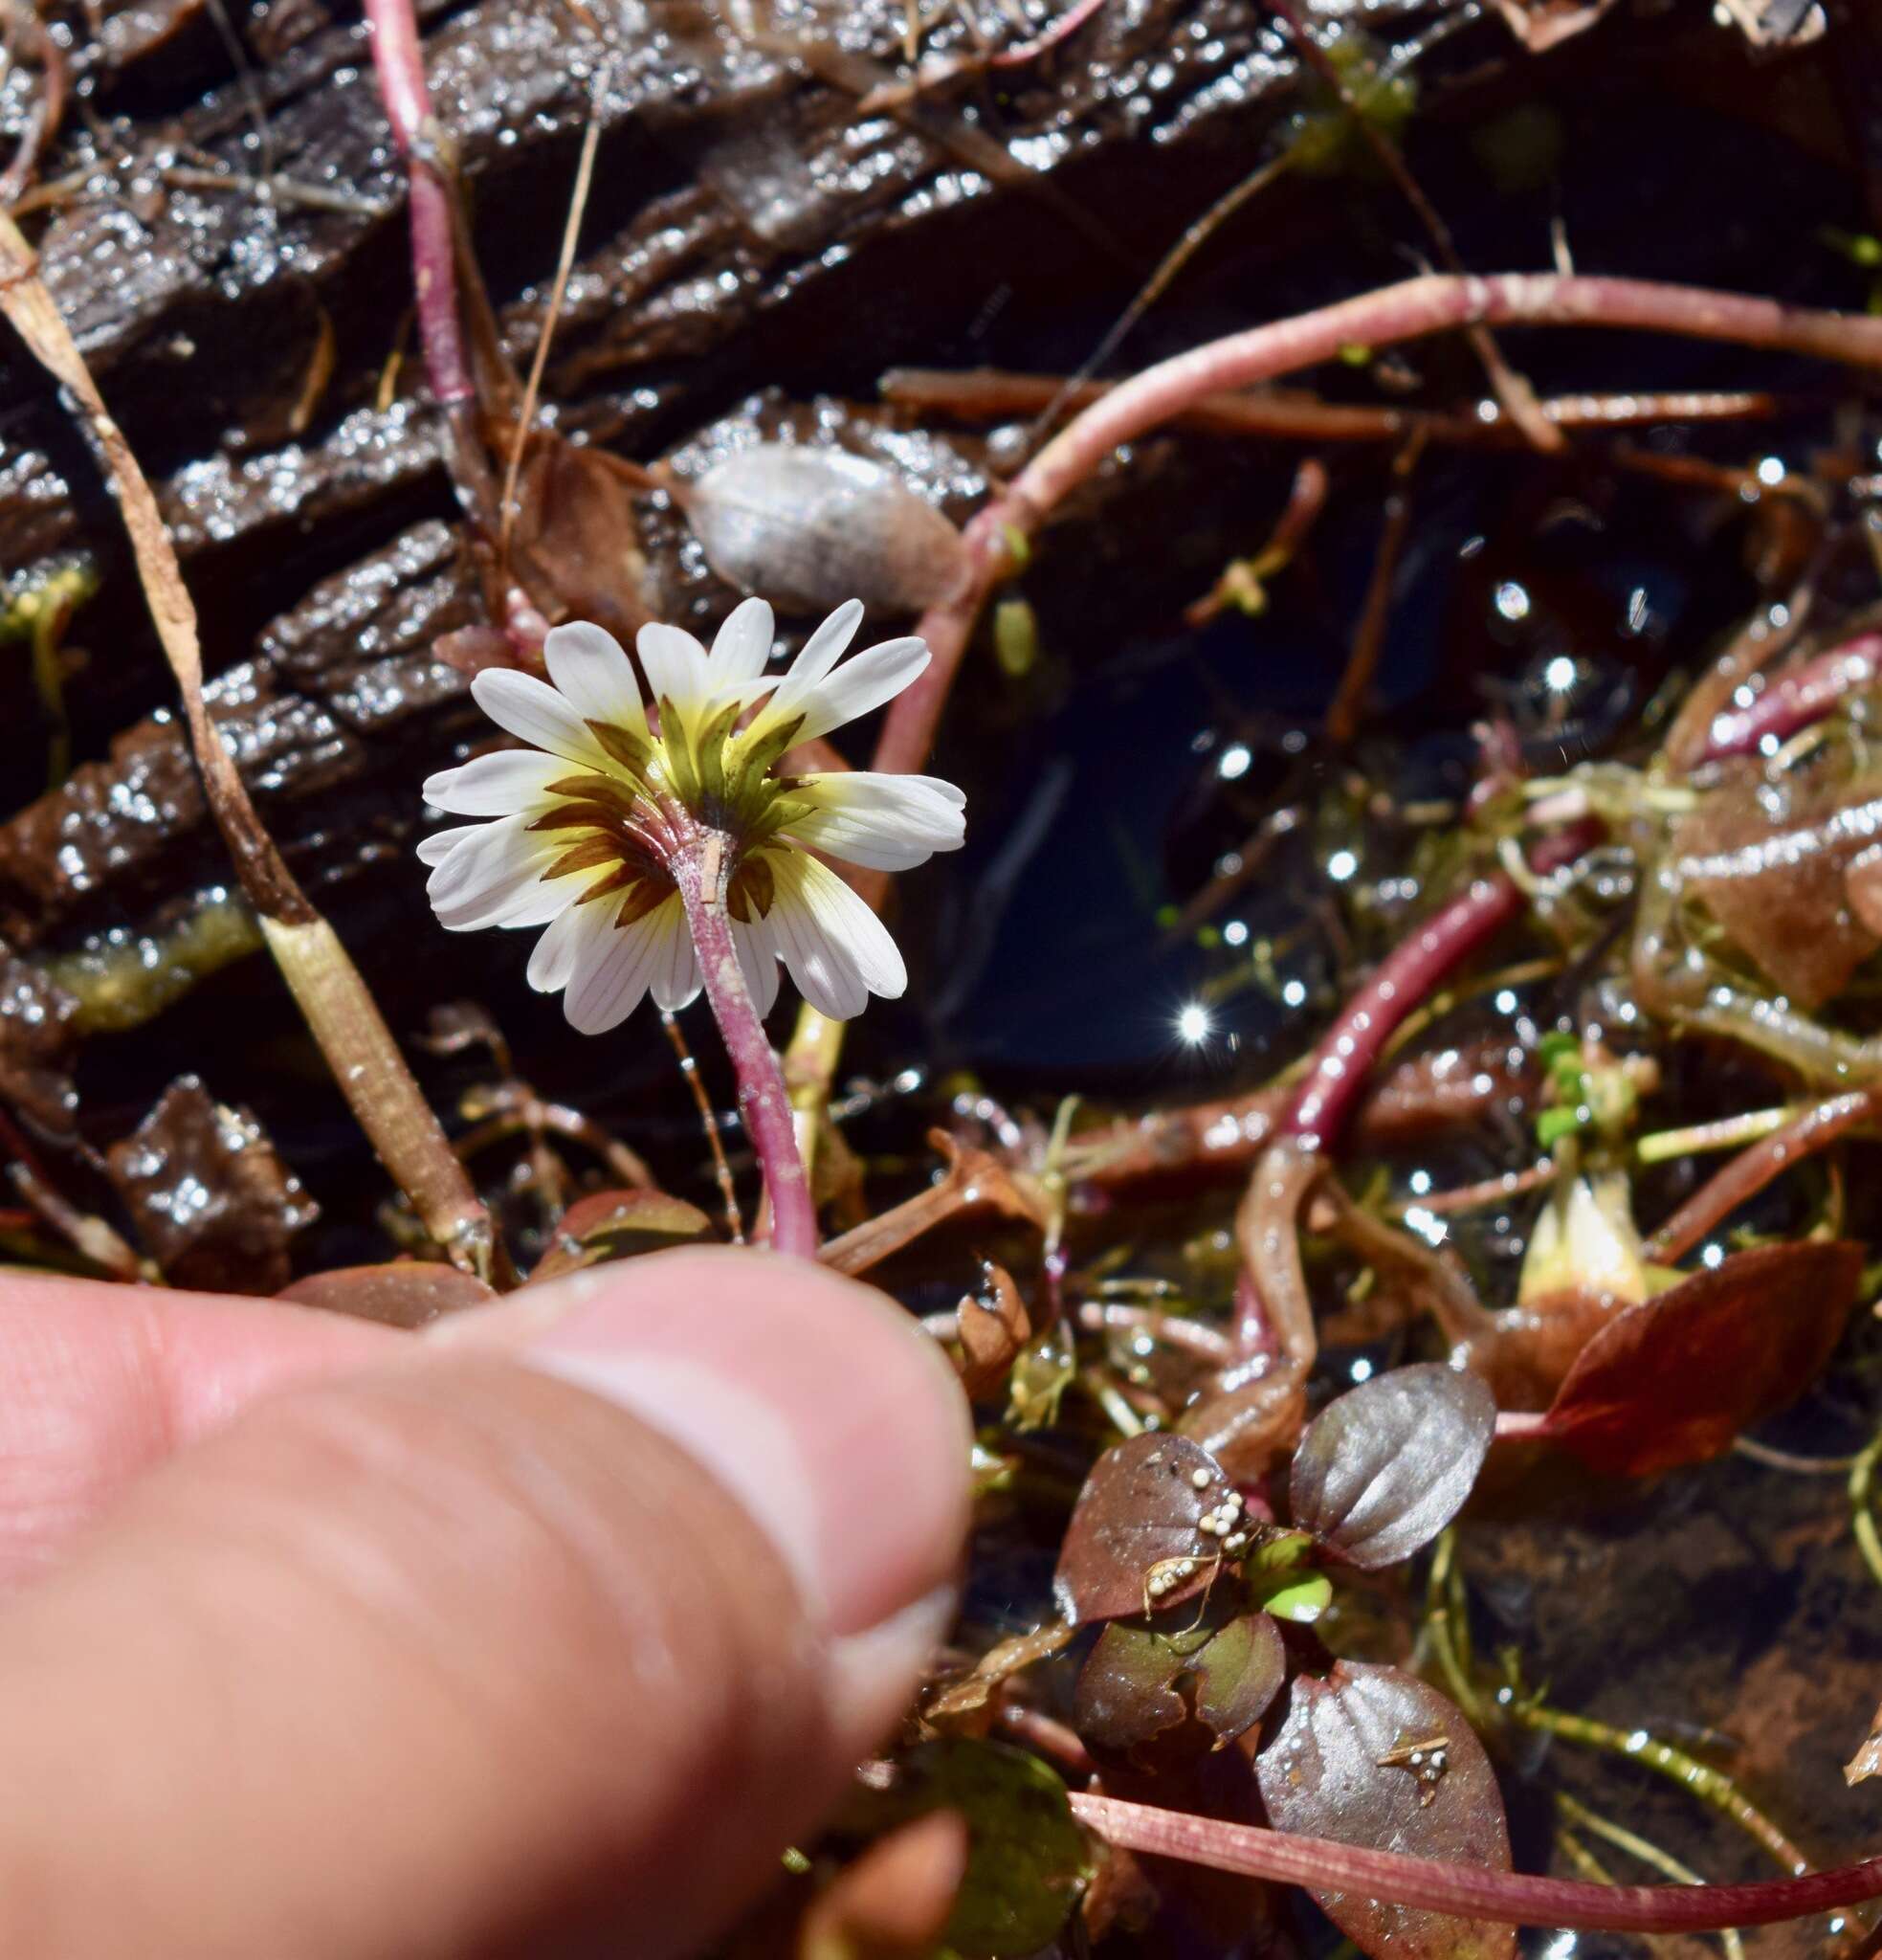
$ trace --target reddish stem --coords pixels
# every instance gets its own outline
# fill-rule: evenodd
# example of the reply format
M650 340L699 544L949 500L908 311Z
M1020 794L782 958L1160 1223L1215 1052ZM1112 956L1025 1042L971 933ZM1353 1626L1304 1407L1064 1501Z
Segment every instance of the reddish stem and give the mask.
M1069 1798L1074 1816L1116 1847L1323 1891L1344 1892L1467 1919L1562 1928L1653 1932L1718 1930L1801 1919L1882 1897L1882 1859L1784 1881L1716 1885L1616 1886L1509 1873L1355 1846L1074 1792Z
M466 361L458 310L451 192L436 160L437 130L432 119L428 88L412 0L365 0L374 65L396 149L408 167L409 217L416 308L428 376L436 401L445 408L474 399L475 391Z
M1829 1146L1853 1126L1873 1118L1882 1104L1882 1090L1847 1092L1828 1099L1735 1156L1675 1212L1646 1244L1647 1256L1654 1261L1669 1264L1680 1258L1712 1229L1787 1169Z
M773 1250L814 1260L819 1245L816 1214L796 1139L782 1066L765 1035L738 959L725 902L725 858L721 839L709 833L700 847L682 850L674 860L675 875L699 963L704 990L735 1071L741 1118L764 1174L771 1217L771 1243Z
M932 651L932 663L888 710L874 768L905 773L924 767L942 707L983 606L995 584L1016 568L1015 540L1022 548L1062 499L1097 471L1118 449L1180 417L1213 393L1249 387L1337 358L1349 346L1382 347L1477 323L1566 324L1656 331L1794 351L1867 367L1882 367L1882 320L1789 307L1776 301L1659 282L1577 276L1522 274L1446 275L1419 277L1314 312L1230 335L1156 365L1100 396L1052 441L1003 496L984 507L967 528L969 575L962 590L925 613L919 630Z
M1067 38L1101 9L1106 0L1076 0L1038 35L1031 40L989 56L986 65L995 69L1023 65L1034 59Z
M1522 911L1523 894L1505 873L1476 879L1466 892L1449 902L1382 962L1322 1037L1281 1132L1298 1138L1312 1150L1331 1148L1369 1072L1397 1025L1456 967Z
M1882 668L1882 634L1869 632L1776 677L1747 708L1719 713L1713 721L1699 762L1707 763L1759 752L1769 740L1774 745L1832 713L1847 698L1874 684Z
M1332 1147L1374 1062L1398 1026L1450 973L1524 909L1524 895L1508 875L1500 872L1477 879L1466 892L1449 902L1384 960L1320 1039L1280 1135L1299 1139L1307 1148L1325 1152ZM1588 848L1594 835L1588 827L1578 826L1539 841L1531 854L1531 869L1542 876L1572 861Z

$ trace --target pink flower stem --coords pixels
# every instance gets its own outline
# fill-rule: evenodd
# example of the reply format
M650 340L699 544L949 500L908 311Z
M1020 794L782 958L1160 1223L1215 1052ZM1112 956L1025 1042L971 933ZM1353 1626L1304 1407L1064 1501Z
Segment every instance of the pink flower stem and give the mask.
M407 167L410 238L416 312L428 380L444 420L447 465L461 507L490 539L498 535L497 492L478 426L476 391L466 355L458 296L454 192L441 159L443 136L432 115L412 0L365 0L374 65L396 150Z
M1562 1928L1653 1932L1718 1930L1796 1920L1882 1897L1882 1859L1792 1879L1737 1884L1616 1886L1509 1873L1334 1842L1074 1792L1069 1798L1074 1816L1115 1847L1138 1853L1164 1856L1224 1871L1326 1891L1344 1892L1467 1919Z
M744 979L730 927L725 890L730 860L721 836L710 832L675 857L673 868L699 963L704 990L736 1074L741 1118L762 1169L770 1211L772 1249L806 1258L815 1258L820 1244L815 1213L794 1130L790 1104L780 1061L769 1042Z
M1774 678L1748 708L1720 713L1714 719L1700 763L1757 753L1767 741L1780 742L1831 714L1849 696L1873 685L1882 670L1882 634L1869 632Z
M465 358L457 306L454 246L449 192L436 159L437 131L432 118L428 86L411 0L365 0L373 59L395 146L408 170L410 241L420 334L432 390L441 405L472 399L475 392Z

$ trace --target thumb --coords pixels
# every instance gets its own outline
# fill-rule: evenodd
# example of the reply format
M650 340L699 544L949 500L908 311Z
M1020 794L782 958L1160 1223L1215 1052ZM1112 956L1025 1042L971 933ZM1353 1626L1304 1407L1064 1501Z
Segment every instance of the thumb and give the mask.
M583 1277L459 1320L396 1365L274 1396L143 1481L58 1572L0 1612L0 1952L332 1960L628 1950L647 1959L692 1950L768 1880L786 1844L809 1831L905 1701L944 1625L966 1517L967 1415L952 1377L910 1320L879 1296L795 1260L686 1252Z

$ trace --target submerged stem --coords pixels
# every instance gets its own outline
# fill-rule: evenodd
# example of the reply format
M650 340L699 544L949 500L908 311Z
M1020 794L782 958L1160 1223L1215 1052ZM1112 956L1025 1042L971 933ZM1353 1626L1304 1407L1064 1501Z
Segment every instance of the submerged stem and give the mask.
M1852 1508L1852 1528L1866 1566L1878 1584L1882 1584L1882 1537L1878 1533L1871 1506L1872 1485L1877 1461L1882 1459L1882 1431L1860 1453L1851 1467L1849 1483L1849 1493Z
M1504 1705L1504 1712L1519 1723L1579 1744L1640 1763L1673 1781L1737 1823L1786 1871L1799 1877L1808 1871L1808 1860L1776 1824L1754 1806L1728 1775L1642 1730L1624 1731L1603 1723L1516 1697ZM1750 1925L1763 1922L1747 1919L1723 1919L1708 1925ZM1805 1905L1799 1914L1817 1908Z
M764 1031L740 964L725 902L730 860L721 835L708 832L697 847L678 854L674 868L689 928L697 953L704 990L737 1076L740 1114L763 1172L771 1213L772 1249L814 1259L819 1245L815 1210L794 1131L783 1070Z

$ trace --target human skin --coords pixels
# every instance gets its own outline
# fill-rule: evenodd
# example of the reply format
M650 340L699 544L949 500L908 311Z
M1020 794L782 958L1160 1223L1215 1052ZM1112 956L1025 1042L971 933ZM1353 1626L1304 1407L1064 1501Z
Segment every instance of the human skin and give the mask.
M325 1960L695 1950L775 1874L781 1849L809 1833L904 1704L946 1621L966 1522L967 1410L938 1353L890 1302L805 1263L755 1254L679 1252L587 1274L411 1335L277 1303L20 1277L0 1287L0 1949L53 1960L98 1954Z

